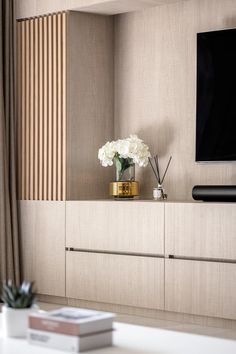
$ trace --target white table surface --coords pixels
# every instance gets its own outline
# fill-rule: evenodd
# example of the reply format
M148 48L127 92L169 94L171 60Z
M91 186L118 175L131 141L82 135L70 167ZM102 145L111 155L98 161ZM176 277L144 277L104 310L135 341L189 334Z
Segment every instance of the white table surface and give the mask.
M86 353L109 354L150 354L148 353L157 354L236 354L236 341L225 339L173 331L162 329L140 326L121 323L114 323L114 346L112 347L89 351ZM1 331L1 313L0 316L0 354L57 354L70 353L28 344L26 340L22 339L7 338L3 338Z

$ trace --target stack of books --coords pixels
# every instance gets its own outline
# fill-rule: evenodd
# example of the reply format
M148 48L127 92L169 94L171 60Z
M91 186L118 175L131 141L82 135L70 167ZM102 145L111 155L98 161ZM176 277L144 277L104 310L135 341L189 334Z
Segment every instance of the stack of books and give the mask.
M112 345L112 327L114 316L114 314L110 313L84 309L67 307L53 311L45 312L38 312L32 313L29 317L28 339L29 343L46 347L75 352L80 352L88 350L95 349Z

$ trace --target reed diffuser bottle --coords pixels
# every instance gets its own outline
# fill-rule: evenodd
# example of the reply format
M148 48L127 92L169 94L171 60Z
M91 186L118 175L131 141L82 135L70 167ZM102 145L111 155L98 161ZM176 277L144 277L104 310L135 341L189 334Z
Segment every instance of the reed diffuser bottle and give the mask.
M163 187L163 183L168 169L171 161L172 160L172 156L170 157L164 173L162 179L160 175L160 171L159 164L158 155L153 156L155 157L149 158L149 162L151 166L153 172L157 182L157 187L153 188L153 199L156 200L165 200L167 199L167 195Z

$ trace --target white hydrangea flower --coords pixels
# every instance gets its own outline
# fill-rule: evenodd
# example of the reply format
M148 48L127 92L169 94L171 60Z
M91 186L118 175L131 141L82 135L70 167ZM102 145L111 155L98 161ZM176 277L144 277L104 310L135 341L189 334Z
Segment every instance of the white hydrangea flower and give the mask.
M108 166L112 166L113 164L113 160L116 152L115 147L115 142L113 141L111 142L107 142L104 146L99 149L98 154L98 158L101 162L102 166L106 167Z
M151 157L148 146L142 142L144 140L139 139L137 135L130 135L130 137L126 139L120 139L116 141L108 142L101 148L100 148L98 153L98 157L104 167L113 165L113 160L116 154L119 158L123 158L125 159L129 158L133 160L133 164L134 163L138 164L141 168L147 166L148 162L148 158Z

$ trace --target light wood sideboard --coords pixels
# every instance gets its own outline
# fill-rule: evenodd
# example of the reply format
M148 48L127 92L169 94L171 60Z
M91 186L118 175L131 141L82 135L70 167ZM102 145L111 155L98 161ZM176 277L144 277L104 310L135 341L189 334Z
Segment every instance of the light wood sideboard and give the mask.
M157 310L189 315L236 320L236 205L229 203L208 203L135 201L120 201L104 200L88 201L79 201L53 202L20 201L23 266L24 277L36 280L40 293L99 304L121 305L153 311ZM60 277L59 286L56 281Z

